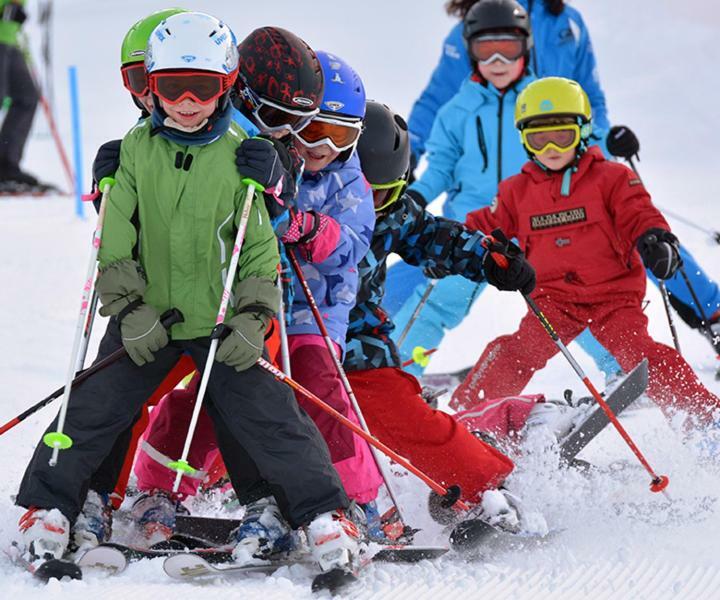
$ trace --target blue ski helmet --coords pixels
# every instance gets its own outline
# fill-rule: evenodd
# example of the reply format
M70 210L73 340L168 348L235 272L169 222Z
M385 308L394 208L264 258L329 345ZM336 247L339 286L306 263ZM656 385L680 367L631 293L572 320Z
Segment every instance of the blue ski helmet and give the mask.
M323 51L317 51L316 53L323 71L325 86L322 102L320 108L321 114L332 115L342 118L362 120L365 115L366 97L362 80L352 67L342 59L333 54Z

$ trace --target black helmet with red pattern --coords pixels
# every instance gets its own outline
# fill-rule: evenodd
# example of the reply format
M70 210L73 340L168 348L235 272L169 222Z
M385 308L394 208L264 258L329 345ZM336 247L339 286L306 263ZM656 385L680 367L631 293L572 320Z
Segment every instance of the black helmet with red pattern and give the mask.
M298 131L319 111L324 91L324 82L322 69L315 53L301 38L283 28L267 26L253 30L238 46L239 56L239 75L237 80L235 106L266 132L285 128Z

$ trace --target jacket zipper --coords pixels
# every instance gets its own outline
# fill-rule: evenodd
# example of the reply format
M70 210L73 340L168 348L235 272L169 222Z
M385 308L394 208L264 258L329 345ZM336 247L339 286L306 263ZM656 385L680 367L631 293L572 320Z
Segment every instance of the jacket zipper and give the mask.
M497 161L497 182L498 186L502 180L502 142L503 120L504 98L505 94L501 91L498 112L498 138Z
M479 148L483 158L483 166L482 173L486 172L488 165L488 154L487 149L482 122L480 116L476 116L476 125Z

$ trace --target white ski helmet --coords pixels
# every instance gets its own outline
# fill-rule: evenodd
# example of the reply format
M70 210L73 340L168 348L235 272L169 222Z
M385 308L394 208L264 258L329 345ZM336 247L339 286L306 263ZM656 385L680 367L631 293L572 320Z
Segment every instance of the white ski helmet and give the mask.
M238 65L237 41L231 29L221 21L210 15L198 12L187 12L171 16L164 20L154 29L149 38L145 59L146 70L148 74L158 71L172 69L187 69L207 71L228 75L237 71Z

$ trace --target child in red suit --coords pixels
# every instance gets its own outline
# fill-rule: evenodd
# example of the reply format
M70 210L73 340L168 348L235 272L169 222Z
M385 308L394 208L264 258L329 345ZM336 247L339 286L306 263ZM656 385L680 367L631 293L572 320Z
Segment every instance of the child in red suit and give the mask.
M532 296L564 342L569 343L587 326L627 373L647 356L650 376L648 394L666 412L671 408L687 411L701 424L711 421L720 407L720 399L707 390L677 351L653 340L647 332L647 319L641 307L646 285L645 265L659 279L671 278L678 266L678 242L637 176L625 166L605 160L598 148L587 148L592 113L586 94L575 81L552 77L532 82L516 100L515 122L531 160L523 166L521 173L502 182L494 205L468 214L467 227L484 231L501 228L508 237L516 237L537 273L537 286ZM464 382L455 391L451 405L457 409L467 408L481 400L520 393L536 371L559 351L534 315L529 311L514 334L502 336L490 343Z

